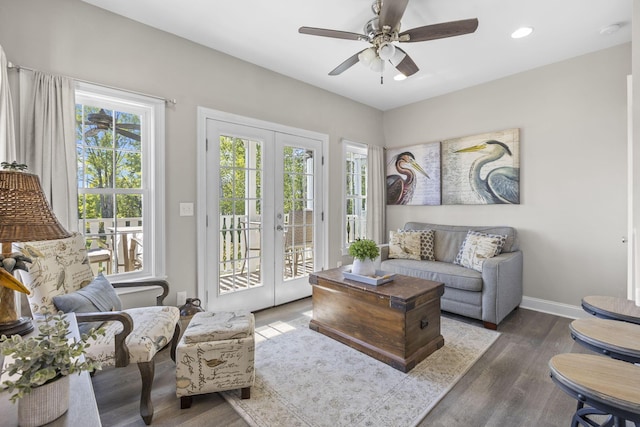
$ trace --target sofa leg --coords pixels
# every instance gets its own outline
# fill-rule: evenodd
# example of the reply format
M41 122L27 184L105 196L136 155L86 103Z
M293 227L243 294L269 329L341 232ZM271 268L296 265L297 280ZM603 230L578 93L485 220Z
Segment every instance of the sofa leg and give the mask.
M180 399L180 404L181 409L186 409L191 407L192 403L192 396L182 396Z
M497 330L497 325L494 323L483 321L483 326L487 329L493 330Z
M241 399L250 399L250 393L251 387L245 387L241 389Z
M154 411L153 404L151 400L151 391L153 383L155 367L153 358L150 362L139 362L138 367L141 374L142 382L142 386L140 404L140 413L146 425L152 424L151 423Z

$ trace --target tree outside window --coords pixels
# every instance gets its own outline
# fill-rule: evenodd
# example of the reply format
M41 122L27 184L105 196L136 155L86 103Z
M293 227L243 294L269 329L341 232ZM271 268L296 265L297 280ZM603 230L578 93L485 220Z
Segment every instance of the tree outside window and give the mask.
M162 149L163 131L156 123L156 115L160 109L157 101L149 103L141 102L138 96L119 91L108 90L122 96L105 96L101 90L90 85L85 85L76 91L76 141L79 229L86 237L89 261L95 273L100 272L107 274L135 273L155 277L161 268L158 257L163 251L158 252L153 243L164 239L156 213L158 203L163 197L163 183L156 180L165 163L156 159ZM156 170L156 176L149 176L149 170ZM158 190L151 193L150 187Z

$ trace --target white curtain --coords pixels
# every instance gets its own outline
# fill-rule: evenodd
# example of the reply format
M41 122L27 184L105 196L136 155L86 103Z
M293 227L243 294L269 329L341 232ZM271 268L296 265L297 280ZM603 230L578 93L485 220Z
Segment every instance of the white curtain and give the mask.
M16 146L13 107L7 72L8 61L1 45L0 47L0 161L12 162L17 159L16 154Z
M368 151L367 156L368 162L367 191L367 235L369 239L373 240L377 243L385 243L386 235L386 215L385 182L386 182L384 156L384 148L377 146L368 145Z
M58 220L68 231L77 231L78 227L75 130L75 102L74 81L66 77L49 75L36 71L20 70L20 99L21 123L20 142L18 152L20 162L27 164L29 171L39 176L44 191Z

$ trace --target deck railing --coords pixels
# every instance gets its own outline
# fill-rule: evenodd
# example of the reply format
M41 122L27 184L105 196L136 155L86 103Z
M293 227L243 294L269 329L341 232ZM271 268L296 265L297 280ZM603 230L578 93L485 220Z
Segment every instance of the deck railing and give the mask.
M259 243L260 235L259 226L251 226L245 231L243 223L247 218L243 216L220 215L220 237L219 242L220 266L221 274L231 274L240 270L245 259L249 258L249 271L253 271L257 267L257 262L250 257L258 258L258 253L248 253L248 247L247 236L252 243ZM117 224L117 227L142 226L142 218L138 217L131 218L119 218L115 221L111 218L88 219L79 221L79 229L84 230L86 235L92 238L87 240L90 250L99 247L94 238L100 238L109 245L110 240L104 237L110 235L107 230ZM346 220L347 237L348 241L366 237L366 219L355 215L347 215ZM289 222L285 216L285 223Z

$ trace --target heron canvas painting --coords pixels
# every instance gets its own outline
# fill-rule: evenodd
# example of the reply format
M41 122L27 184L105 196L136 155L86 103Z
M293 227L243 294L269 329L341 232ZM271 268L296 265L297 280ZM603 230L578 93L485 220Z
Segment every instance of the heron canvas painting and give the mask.
M442 204L520 204L519 171L519 128L510 129L442 141Z
M436 142L400 148L387 149L386 156L386 171L387 205L437 205L441 204L440 147L440 142Z

